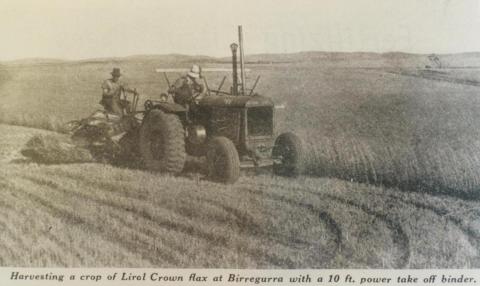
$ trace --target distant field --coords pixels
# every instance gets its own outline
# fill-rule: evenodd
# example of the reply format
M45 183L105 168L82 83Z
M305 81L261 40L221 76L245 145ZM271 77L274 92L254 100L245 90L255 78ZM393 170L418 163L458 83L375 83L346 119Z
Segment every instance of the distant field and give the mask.
M33 134L47 134L48 131L5 125L0 126L0 211L0 266L133 267L308 268L480 268L480 201L470 201L448 196L408 192L333 179L304 177L294 180L267 175L243 176L237 184L230 186L204 181L195 172L176 177L98 164L38 165L22 157L18 151Z
M313 176L342 178L348 180L398 187L410 191L447 193L467 198L479 198L480 167L480 118L478 114L480 107L479 87L390 73L396 66L412 70L426 65L421 56L397 55L385 55L379 58L368 54L334 55L328 61L313 54L307 54L309 61L296 62L297 58L286 57L283 63L250 64L249 83L258 75L262 76L257 91L272 97L278 103L286 103L286 109L278 111L278 131L292 130L302 137L308 149L309 157L307 172ZM196 61L193 57L179 60L174 57L162 60L153 59L117 59L113 60L27 65L5 65L0 68L0 108L3 122L57 130L66 121L85 117L99 107L100 85L114 66L119 66L125 75L125 80L143 95L142 99L157 97L167 89L163 75L154 72L156 67L188 67ZM479 76L475 69L469 68L449 69L449 77L474 79ZM207 73L207 77L210 87L217 87L224 73ZM203 58L198 60L205 66L229 66ZM455 63L452 56L446 59L447 63ZM170 74L171 81L180 74ZM467 62L476 62L471 57Z

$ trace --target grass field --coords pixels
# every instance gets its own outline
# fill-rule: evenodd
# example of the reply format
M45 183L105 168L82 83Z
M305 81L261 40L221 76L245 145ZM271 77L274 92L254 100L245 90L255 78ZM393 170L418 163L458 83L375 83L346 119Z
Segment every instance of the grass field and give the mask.
M368 54L333 54L326 60L315 53L297 56L277 56L270 59L285 62L268 64L250 64L249 83L259 74L261 78L257 91L274 99L277 104L285 103L287 109L279 111L277 123L279 131L293 131L301 136L307 145L309 154L308 173L317 176L338 178L421 191L440 192L471 198L478 198L480 193L476 191L480 182L479 133L480 119L477 115L480 107L479 87L391 73L392 69L415 69L414 64L424 67L419 55L390 54L379 56ZM143 96L141 102L147 98L156 98L167 89L163 75L153 72L157 67L186 67L196 61L206 66L227 66L226 64L214 63L214 59L174 56L56 63L48 64L11 64L0 67L0 92L1 122L58 130L64 122L85 117L99 107L100 86L114 65L121 67L130 86L136 87ZM475 80L475 69L449 69L448 77ZM448 64L464 63L464 57L475 63L477 54L445 57ZM210 87L217 87L224 73L207 73ZM172 80L179 74L169 74Z
M0 132L7 135L1 138L0 189L0 266L67 266L164 267L303 268L381 268L480 267L480 217L478 201L469 201L447 196L407 192L332 179L306 177L293 180L267 175L245 176L235 185L227 186L202 180L194 174L174 177L98 164L39 165L28 161L20 155L19 149L31 135L49 132L0 124Z
M193 172L174 177L98 164L36 165L17 154L24 143L39 130L2 125L0 189L3 193L1 200L0 228L6 234L0 238L2 265L33 266L166 266L193 267L352 267L426 268L431 267L480 267L480 191L480 160L479 107L478 87L449 81L433 80L419 76L401 75L401 71L424 67L418 56L396 55L335 55L325 59L307 53L303 62L294 57L275 63L251 64L250 83L257 74L261 76L258 92L272 97L275 102L287 106L276 118L279 131L294 131L303 139L308 151L307 177L289 180L268 175L244 176L232 187L201 180L201 174ZM203 66L226 66L211 59L169 56L42 64L7 64L0 67L0 120L5 123L59 131L65 121L85 117L99 107L100 85L114 66L121 67L130 86L136 87L145 99L156 97L167 88L163 76L153 71L160 67L186 67L199 60ZM460 78L468 73L469 80L475 80L474 69L451 69L449 77ZM217 86L224 74L206 74L210 87Z

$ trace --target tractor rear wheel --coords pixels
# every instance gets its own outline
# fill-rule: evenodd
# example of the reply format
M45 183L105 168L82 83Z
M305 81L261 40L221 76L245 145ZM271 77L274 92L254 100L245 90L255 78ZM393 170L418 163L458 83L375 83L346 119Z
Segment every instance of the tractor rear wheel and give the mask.
M287 132L279 135L275 141L274 147L272 153L272 157L275 159L279 159L282 163L273 165L273 170L276 175L291 177L295 177L302 173L304 165L304 152L301 140L293 133Z
M209 177L216 181L223 182L221 183L231 184L237 181L240 175L240 162L238 153L235 146L232 141L225 137L215 137L208 143L207 154L207 159L208 171Z
M167 172L175 174L181 172L184 166L186 158L184 132L184 130L179 118L174 114L165 113L159 110L151 110L144 120L143 124L140 129L139 136L139 150L146 168L150 170L157 171Z

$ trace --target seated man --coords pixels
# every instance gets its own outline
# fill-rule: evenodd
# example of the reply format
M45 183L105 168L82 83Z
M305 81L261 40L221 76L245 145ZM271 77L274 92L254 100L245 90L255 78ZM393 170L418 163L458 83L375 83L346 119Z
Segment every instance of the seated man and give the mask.
M203 94L205 90L205 87L203 83L203 79L201 76L201 68L197 65L193 65L190 71L186 75L179 78L169 89L169 93L173 94L175 103L185 106L191 103L193 99L197 98Z
M120 69L115 67L111 73L112 77L104 81L102 85L102 98L100 104L104 107L105 111L121 116L124 116L124 111L129 109L129 102L121 99L122 92L136 93L135 89L130 89L125 83L121 83L119 80L121 76Z

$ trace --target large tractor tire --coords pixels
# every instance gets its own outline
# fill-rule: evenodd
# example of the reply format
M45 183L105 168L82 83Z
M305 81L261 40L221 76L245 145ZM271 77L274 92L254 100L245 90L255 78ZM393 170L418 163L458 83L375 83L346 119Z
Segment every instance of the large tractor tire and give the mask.
M232 141L225 137L214 137L209 143L207 149L207 159L208 173L210 178L216 181L228 184L232 184L236 182L240 175L240 162L238 153L235 146Z
M174 114L168 114L158 110L151 110L144 120L143 124L140 129L139 136L139 148L145 167L150 170L163 172L167 172L175 174L181 172L184 166L186 158L184 135L184 130L179 118Z
M281 161L281 163L277 163L273 165L273 170L276 175L284 176L289 177L295 177L299 175L303 172L305 156L302 142L294 133L287 132L279 135L275 141L274 147L272 153L272 157Z

